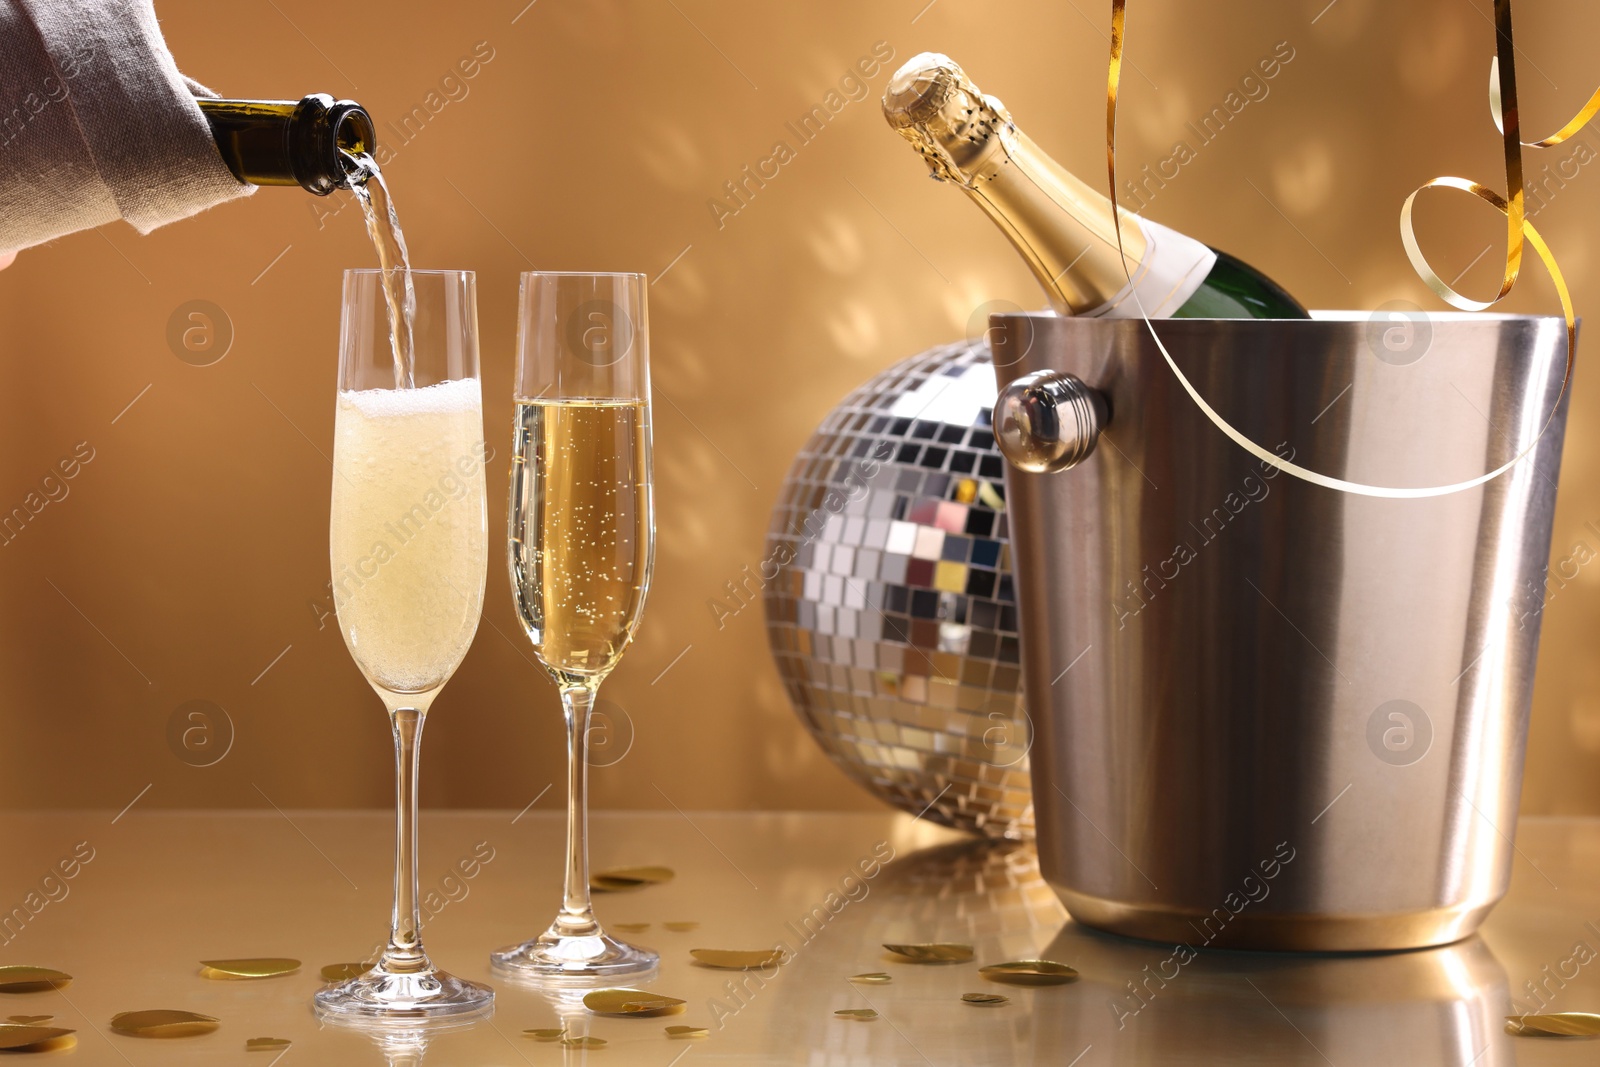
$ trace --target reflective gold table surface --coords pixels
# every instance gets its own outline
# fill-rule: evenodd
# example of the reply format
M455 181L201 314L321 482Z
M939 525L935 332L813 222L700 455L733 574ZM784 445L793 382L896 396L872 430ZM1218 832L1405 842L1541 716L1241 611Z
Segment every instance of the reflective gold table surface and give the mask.
M427 813L421 823L426 945L441 966L498 988L494 1016L457 1030L368 1033L318 1025L309 1002L324 964L362 959L386 931L393 855L389 814L308 812L150 813L129 811L0 815L0 963L53 966L75 976L62 991L0 994L0 1016L48 1014L78 1032L75 1048L31 1055L37 1061L132 1065L372 1064L669 1066L706 1063L840 1065L1134 1064L1491 1065L1600 1063L1600 1039L1515 1038L1504 1032L1503 1016L1514 1009L1600 1010L1600 820L1524 820L1511 890L1479 936L1446 948L1387 956L1317 957L1212 952L1175 964L1171 947L1101 936L1072 923L1040 880L1025 847L971 841L901 814L598 813L593 820L595 866L664 864L678 872L670 883L596 897L603 922L651 924L630 937L659 950L665 963L648 988L687 1000L682 1015L640 1019L589 1016L581 1007L490 974L488 951L535 934L552 915L559 891L562 820L553 813ZM146 1008L186 1008L222 1020L211 1034L163 1040L111 1033L112 1014ZM1034 989L992 984L978 975L978 964L1034 957L1057 959L1082 972L1075 984ZM694 965L690 948L760 949L782 942L792 954L767 977ZM304 960L298 974L245 982L201 978L199 960L270 956ZM971 942L978 962L921 966L888 960L882 942ZM521 1036L523 1029L561 1026L608 1042L587 1053ZM247 1037L291 1038L286 1052L245 1051ZM959 1000L964 992L1002 992L1010 1003L982 1008ZM669 1039L666 1025L709 1027L702 1039ZM890 984L852 985L848 976L882 970ZM835 1017L838 1009L876 1008L872 1021Z

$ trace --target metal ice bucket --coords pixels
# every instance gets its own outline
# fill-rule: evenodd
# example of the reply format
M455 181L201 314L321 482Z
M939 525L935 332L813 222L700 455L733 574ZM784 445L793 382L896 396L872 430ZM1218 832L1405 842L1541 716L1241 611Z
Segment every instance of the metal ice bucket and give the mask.
M1327 312L1312 321L1164 320L1154 325L1180 368L1219 415L1263 447L1323 475L1380 486L1429 487L1471 480L1535 445L1510 471L1474 489L1422 499L1385 499L1322 488L1267 465L1224 436L1183 390L1141 321L996 315L991 333L1000 393L993 420L1007 458L1088 456L1070 470L1006 473L1021 626L1041 870L1077 921L1117 933L1192 946L1326 951L1398 949L1447 943L1471 934L1508 887L1518 802L1565 417L1565 325L1552 318L1437 313L1399 324L1364 313Z

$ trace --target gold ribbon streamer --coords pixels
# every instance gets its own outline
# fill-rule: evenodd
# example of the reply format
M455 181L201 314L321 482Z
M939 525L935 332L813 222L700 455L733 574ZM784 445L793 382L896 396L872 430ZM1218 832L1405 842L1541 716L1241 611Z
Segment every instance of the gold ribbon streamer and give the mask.
M1544 148L1558 146L1576 133L1600 111L1600 88L1597 88L1582 110L1556 133L1538 141L1521 143L1525 148ZM1505 135L1502 112L1502 99L1499 75L1499 60L1498 55L1491 60L1489 94L1492 117L1497 130ZM1513 111L1517 107L1513 99Z
M1600 89L1596 90L1585 107L1556 133L1536 142L1521 142L1516 94L1510 0L1495 0L1497 55L1491 66L1490 106L1497 128L1502 133L1509 199L1470 179L1446 176L1431 179L1412 192L1403 203L1400 216L1402 242L1411 263L1424 282L1445 301L1463 310L1478 311L1494 306L1510 292L1519 276L1524 238L1543 262L1558 292L1567 330L1567 357L1561 389L1547 419L1532 443L1504 464L1478 477L1445 485L1417 488L1384 487L1330 477L1288 461L1256 444L1215 411L1183 373L1156 332L1136 289L1133 294L1144 322L1168 366L1193 401L1218 429L1257 459L1302 480L1330 489L1364 496L1411 499L1442 496L1479 486L1506 472L1532 452L1547 431L1569 385L1576 355L1576 319L1569 289L1550 248L1525 216L1521 148L1547 148L1563 143L1600 112ZM1416 240L1413 225L1413 208L1417 195L1428 188L1453 188L1474 194L1501 212L1507 219L1507 247L1500 291L1492 299L1478 302L1457 292L1430 267ZM1107 90L1107 163L1115 233L1125 272L1129 273L1122 237L1116 178L1116 113L1124 44L1127 0L1112 0L1112 25Z

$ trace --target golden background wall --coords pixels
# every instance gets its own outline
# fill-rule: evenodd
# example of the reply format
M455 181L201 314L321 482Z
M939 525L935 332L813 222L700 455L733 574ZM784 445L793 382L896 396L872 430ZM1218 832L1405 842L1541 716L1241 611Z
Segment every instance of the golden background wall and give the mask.
M592 780L596 804L613 807L848 808L874 805L819 756L786 704L754 605L718 622L708 602L762 552L769 508L793 453L831 405L870 374L923 348L967 334L976 309L994 299L1043 306L1034 284L1004 241L953 189L937 185L882 120L877 103L892 68L921 49L948 51L1056 157L1094 182L1103 180L1104 3L1081 0L920 0L766 5L707 0L561 0L333 5L307 0L158 1L169 44L185 72L229 96L290 97L321 90L365 103L395 155L387 167L416 265L478 271L493 534L504 529L516 272L529 269L636 270L651 274L659 539L657 575L638 642L604 691L633 747ZM393 769L385 718L323 611L340 271L374 261L350 198L272 188L143 238L121 224L28 251L0 277L0 512L22 502L63 457L93 455L0 554L0 804L121 808L148 786L147 806L363 806L389 803ZM1485 92L1493 41L1488 0L1187 3L1133 0L1120 158L1129 176L1172 157L1180 139L1194 152L1149 203L1149 215L1262 266L1312 307L1375 307L1393 299L1441 309L1406 264L1395 221L1402 198L1430 176L1454 173L1504 185ZM1600 813L1600 472L1595 462L1600 386L1581 365L1572 402L1524 795L1525 811ZM478 641L429 718L424 804L522 808L562 773L558 704L517 627L497 556ZM1592 49L1600 12L1575 2L1518 8L1524 131L1539 137L1563 123L1600 80ZM1556 165L1535 219L1559 255L1582 312L1599 282L1600 176L1573 146L1528 155L1531 175ZM1418 232L1441 273L1475 294L1493 293L1504 224L1485 204L1441 193L1424 198ZM196 699L224 707L236 734L220 763L190 767L168 745L175 708ZM191 366L168 345L169 318L191 300L212 301L232 325L231 349L213 366ZM1209 144L1190 129L1283 41L1293 56ZM742 205L726 200L724 186L785 141L794 155ZM1553 313L1554 290L1534 263L1506 310ZM808 144L785 128L835 89L846 102ZM855 65L875 51L894 57L864 80Z

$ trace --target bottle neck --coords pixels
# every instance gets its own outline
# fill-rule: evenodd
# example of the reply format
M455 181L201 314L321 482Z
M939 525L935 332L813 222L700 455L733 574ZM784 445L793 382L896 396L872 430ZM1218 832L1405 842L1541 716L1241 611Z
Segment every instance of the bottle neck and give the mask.
M1038 280L1057 312L1069 315L1170 315L1204 282L1216 255L1200 243L1121 210L1121 249L1114 220L1119 216L1110 199L1056 163L1018 128L1000 100L983 94L954 61L939 53L922 53L907 62L887 83L883 104L885 118L923 157L935 179L958 184L1010 240Z
M1129 275L1137 274L1147 252L1147 240L1136 216L1122 212L1122 236L1127 268L1119 256L1110 200L1051 159L1014 122L998 100L980 94L968 84L956 79L937 97L925 97L919 111L907 111L895 127L924 157L934 178L958 185L1007 236L1044 289L1053 307L1062 314L1080 315L1105 306L1127 288Z
M1077 315L1092 312L1114 301L1128 287L1130 275L1138 276L1149 246L1139 218L1122 211L1122 247L1127 265L1119 254L1111 200L1059 165L1005 117L977 158L961 169L960 187L1009 238L1045 291L1053 307L1062 314Z
M365 180L368 172L350 167L349 157L375 151L375 128L363 107L351 101L337 101L325 94L312 94L298 101L225 100L202 98L195 100L208 121L220 155L238 181L258 185L297 185L319 196Z

